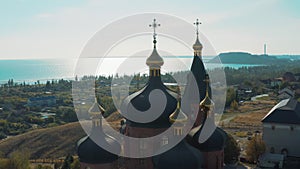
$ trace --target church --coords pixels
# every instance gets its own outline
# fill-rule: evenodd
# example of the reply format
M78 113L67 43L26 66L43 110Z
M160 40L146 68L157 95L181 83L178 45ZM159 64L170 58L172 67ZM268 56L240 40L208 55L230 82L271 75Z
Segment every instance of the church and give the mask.
M211 99L211 90L209 77L204 66L202 58L202 52L203 46L199 39L199 32L198 27L201 23L197 20L195 23L196 27L196 40L193 46L194 51L194 55L189 75L187 77L187 83L183 93L181 96L179 85L175 91L165 86L161 78L161 68L164 64L164 60L159 53L156 29L159 24L154 20L151 26L154 30L153 39L153 49L151 54L146 60L146 64L149 68L149 76L148 81L142 89L130 95L124 99L121 108L121 114L126 114L126 117L137 116L133 110L138 110L144 113L151 113L149 110L155 102L150 102L151 94L158 90L164 94L166 105L163 111L158 117L151 121L147 122L140 122L130 119L126 119L122 126L122 132L125 136L137 138L145 138L154 136L164 132L171 128L172 134L166 136L157 142L152 142L150 147L143 142L138 143L126 142L123 146L114 138L103 131L102 124L102 115L105 110L96 100L92 107L89 110L93 125L91 134L78 141L77 146L77 152L82 169L120 169L166 169L170 168L175 169L222 169L224 164L224 149L227 137L226 132L215 125L214 108L214 103ZM139 158L121 157L121 152L125 152L129 155L138 151L141 153L153 153L152 151L163 149L175 140L181 140L174 146L163 152L153 156ZM111 153L97 145L91 138L96 138L101 140L101 144L114 149L114 152L120 152L120 154L115 154ZM204 141L200 138L206 131L205 125L215 129ZM197 85L198 90L196 93L193 88L193 79ZM187 126L192 126L187 132Z

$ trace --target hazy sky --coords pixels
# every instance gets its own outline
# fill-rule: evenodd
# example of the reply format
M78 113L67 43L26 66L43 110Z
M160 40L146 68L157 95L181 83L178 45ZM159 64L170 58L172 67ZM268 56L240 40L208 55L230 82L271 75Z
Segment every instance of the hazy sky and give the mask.
M15 58L75 58L79 56L82 49L87 41L100 29L104 26L117 19L134 14L146 12L160 12L178 16L192 23L198 17L202 22L201 31L210 41L217 53L232 51L245 51L253 53L263 53L263 44L267 42L269 54L300 54L300 0L167 0L67 0L0 0L0 59Z

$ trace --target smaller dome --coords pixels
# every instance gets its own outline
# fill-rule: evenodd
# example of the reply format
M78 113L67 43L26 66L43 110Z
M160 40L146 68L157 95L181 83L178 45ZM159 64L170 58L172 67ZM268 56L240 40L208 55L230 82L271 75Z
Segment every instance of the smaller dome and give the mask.
M204 99L200 102L200 107L205 107L210 109L214 107L214 103L210 98L208 95L209 94L207 94Z
M211 99L209 95L210 95L209 92L210 89L209 84L210 80L209 82L209 76L207 73L205 76L205 80L204 80L206 83L206 93L205 97L200 103L200 108L202 109L206 109L206 111L212 110L213 106L214 108L214 103Z
M157 68L159 69L164 63L163 59L158 53L156 47L154 47L152 54L147 58L146 63L150 68Z
M216 151L224 149L226 141L226 135L225 131L218 127L217 127L213 134L203 143L201 143L199 144L199 148L203 151ZM200 135L199 133L198 136Z
M148 80L148 82L144 88L137 92L130 95L124 99L121 105L120 109L122 113L128 115L129 117L132 116L132 112L128 111L131 103L135 109L136 109L142 113L151 109L150 96L151 92L157 89L161 90L164 94L166 97L167 103L166 101L166 106L164 110L159 117L151 122L147 123L143 123L132 121L129 119L127 119L127 125L130 126L134 127L151 128L168 128L172 125L171 124L169 120L170 115L176 110L176 106L177 102L176 97L176 93L168 88L164 85L160 78L153 78Z
M204 163L204 158L202 153L198 150L190 145L184 140L183 140L174 147L166 152L162 154L153 157L154 168L159 169L169 169L167 168L176 169L201 169Z
M199 143L199 138L201 133L203 129L203 125L201 125L191 130L187 137L188 142L195 147L204 152L219 151L223 149L224 149L226 142L227 136L226 132L222 129L218 127L217 126L211 135L205 142L201 143ZM207 120L209 120L208 118ZM212 121L211 122L212 124Z
M199 40L198 36L194 45L193 44L193 49L196 50L202 50L203 48L203 46Z
M183 123L187 122L188 118L186 114L181 111L180 102L181 101L178 101L176 110L169 116L169 119L171 123Z
M116 155L104 149L94 142L90 137L91 136L86 136L78 141L77 146L77 152L80 162L82 162L90 164L100 164L111 163L118 159L118 155ZM106 146L113 148L116 152L120 152L121 151L121 147L119 143L112 137L107 135L101 134L95 137L99 137L94 139L99 140L101 139L101 145Z
M105 110L99 103L98 105L97 101L95 97L95 101L88 111L90 114L102 114L106 111Z
M80 162L82 162L90 164L101 164L110 163L118 159L118 155L112 153L102 148L102 147L106 147L110 150L113 150L113 152L121 152L121 146L118 141L114 138L104 133L102 126L102 115L105 111L103 107L102 107L98 104L96 98L95 101L89 110L89 114L91 115L93 122L92 130L90 135L85 137L84 137L77 142L77 152ZM102 146L100 146L96 143L94 141L100 142L98 143ZM100 121L96 125L95 121Z

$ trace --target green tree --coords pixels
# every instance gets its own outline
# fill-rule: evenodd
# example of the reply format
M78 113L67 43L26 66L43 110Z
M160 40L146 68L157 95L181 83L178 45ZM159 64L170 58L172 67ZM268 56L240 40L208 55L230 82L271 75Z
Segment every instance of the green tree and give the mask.
M0 132L0 140L3 139L4 139L8 136L1 131Z
M240 154L240 148L238 144L234 138L231 136L233 135L227 134L226 146L224 150L224 160L225 164L229 164L233 163L237 161Z
M47 79L46 86L45 85L46 89L49 89L51 86L50 80L49 82Z
M289 82L285 82L283 83L278 87L281 89L283 89L289 86L290 86Z
M248 143L246 147L246 157L248 161L252 163L256 163L260 155L261 155L266 151L266 147L261 135L255 135Z
M33 169L43 169L43 167L40 163L39 165L38 165Z
M236 100L233 100L230 105L230 108L233 110L238 110L238 104Z
M74 159L73 163L71 165L71 169L80 169L80 163L78 158Z
M0 157L0 169L8 169L9 168L8 163L9 165L9 160L7 159L1 159Z
M49 165L45 166L43 166L41 164L37 165L34 169L52 169Z
M61 169L71 169L71 165L74 161L73 155L72 157L69 153L69 155L67 155L64 161L63 165Z
M28 151L24 150L22 151L16 151L12 153L9 159L8 164L9 165L7 165L9 169L30 169L30 165L29 160L30 155L29 155Z
M230 105L232 102L233 101L236 99L236 93L234 89L235 88L229 88L227 89L226 102L226 106L230 106Z

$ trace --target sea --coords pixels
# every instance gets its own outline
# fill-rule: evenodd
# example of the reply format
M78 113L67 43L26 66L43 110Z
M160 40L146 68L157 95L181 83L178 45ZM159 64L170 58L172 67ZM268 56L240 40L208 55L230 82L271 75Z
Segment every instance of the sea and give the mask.
M0 84L7 83L9 79L13 79L14 82L32 84L38 81L41 83L45 83L48 80L68 79L66 80L75 79L76 73L75 74L78 64L78 59L24 59L22 60L0 60ZM229 67L237 69L241 67L245 67L260 66L260 65L235 64L208 64L207 61L209 60L203 60L207 67L215 68L218 67ZM112 68L116 64L117 66L116 58L108 60L107 61L108 64L103 64L107 66L107 70L102 71L101 75L113 75L114 73ZM187 64L190 64L192 60L192 57L182 57ZM169 59L165 59L165 63L168 62L172 64L172 58L167 58ZM145 59L141 59L140 62L144 64ZM133 61L138 63L137 58ZM95 62L94 60L89 62ZM145 70L147 67L145 64ZM127 68L127 70L131 68Z
M57 79L69 79L73 78L74 71L75 60L65 59L25 59L23 60L0 60L0 84L7 83L9 79L13 79L14 82L21 83L25 82L28 83L35 83L38 79L42 84L48 80Z

